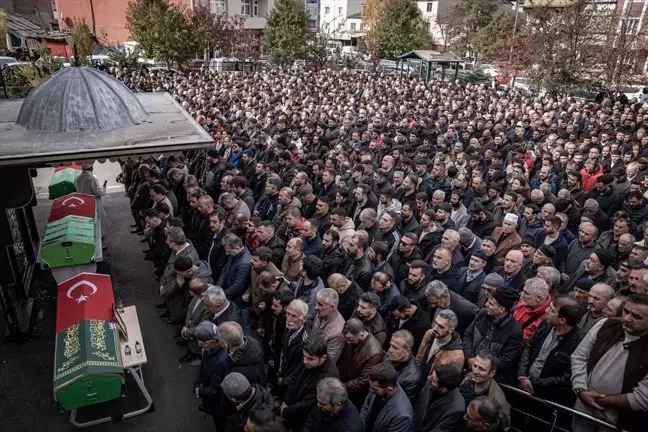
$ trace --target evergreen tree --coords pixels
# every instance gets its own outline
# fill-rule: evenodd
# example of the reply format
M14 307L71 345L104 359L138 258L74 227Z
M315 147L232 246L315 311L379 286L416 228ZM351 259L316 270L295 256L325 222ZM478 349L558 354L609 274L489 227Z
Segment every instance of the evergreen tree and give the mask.
M379 53L381 58L393 58L401 54L417 49L425 49L431 40L430 34L425 27L421 12L416 3L409 0L386 0L382 13L381 18L374 27L379 48Z

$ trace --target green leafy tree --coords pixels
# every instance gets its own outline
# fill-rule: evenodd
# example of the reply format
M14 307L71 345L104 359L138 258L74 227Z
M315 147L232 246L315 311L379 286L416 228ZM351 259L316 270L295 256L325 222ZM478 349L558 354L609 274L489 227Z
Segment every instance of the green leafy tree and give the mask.
M393 58L400 54L416 49L426 48L431 41L430 35L425 27L421 12L416 3L409 0L386 0L379 20L367 31L372 34L373 43L377 43L378 47L378 52L381 58Z
M123 68L133 69L137 69L140 56L141 56L141 50L138 45L132 50L130 52L124 49L121 49L117 46L111 45L106 47L105 47L108 57L115 63L119 66Z
M373 65L375 70L379 63L380 59L380 53L379 34L376 30L376 28L383 15L383 10L385 6L385 2L382 0L367 0L362 11L362 20L366 30L364 40L367 47L367 51L372 60Z
M0 49L4 50L6 47L5 48L5 43L7 31L7 25L6 20L7 16L5 11L4 9L0 9Z
M221 12L217 13L213 13L209 8L202 5L197 5L193 10L189 12L189 19L191 24L192 32L195 38L198 49L206 53L216 50L222 51L228 28L227 14Z
M448 17L444 18L447 33L451 43L456 47L458 52L462 52L467 54L471 58L475 58L475 40L483 29L491 24L497 11L502 2L501 0L457 0Z
M540 88L553 95L570 93L587 88L592 79L592 71L601 68L601 53L605 47L606 30L614 12L601 8L592 8L587 0L574 0L571 4L563 8L557 13L553 8L541 6L535 7L529 10L530 25L525 29L528 40L524 47L515 46L513 51L527 49L529 61L529 77Z
M77 21L74 27L73 37L75 48L75 60L74 65L76 66L89 65L91 61L91 57L93 52L93 36L89 27L85 21L85 19Z
M474 49L479 55L482 60L497 60L503 55L508 56L510 52L506 48L509 42L509 38L512 34L515 23L515 16L511 13L500 11L494 15L492 20L489 24L478 31L472 41L472 45Z
M170 66L174 64L182 64L193 57L200 47L190 19L190 12L175 5L166 0L134 0L129 3L126 13L126 25L134 40L138 42L146 56L150 58L163 60Z
M37 51L39 58L39 66L43 72L47 75L51 74L63 68L63 62L59 59L53 57L51 52L46 41L42 40L40 45Z
M307 57L308 45L311 36L308 29L308 23L309 15L304 6L302 0L276 0L274 9L268 14L267 25L264 36L264 41L272 63L279 65L287 65L291 64L298 59L303 59Z
M260 40L254 32L244 26L248 16L237 14L229 18L227 24L226 41L224 44L224 50L227 55L234 58L245 61L255 61L259 59L261 51L260 46Z

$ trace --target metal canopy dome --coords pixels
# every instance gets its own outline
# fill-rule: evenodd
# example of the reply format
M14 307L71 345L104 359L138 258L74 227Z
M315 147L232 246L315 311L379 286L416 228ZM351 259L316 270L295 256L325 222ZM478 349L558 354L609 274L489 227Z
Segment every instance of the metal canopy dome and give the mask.
M32 91L22 104L16 123L28 130L51 133L108 131L140 124L147 116L145 109L132 92L122 83L104 73L90 67L73 67L60 70Z

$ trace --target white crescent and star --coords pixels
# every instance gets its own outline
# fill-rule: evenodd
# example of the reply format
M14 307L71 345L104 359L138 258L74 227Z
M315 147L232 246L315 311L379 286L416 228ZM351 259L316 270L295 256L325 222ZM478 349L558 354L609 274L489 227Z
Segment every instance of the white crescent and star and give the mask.
M81 205L86 203L85 202L82 198L76 196L73 196L66 198L62 203L63 206L65 206L73 208L79 205L73 203L68 205L67 202L71 200L77 200Z
M75 299L78 304L87 300L89 297L97 292L97 286L89 281L80 281L70 287L67 292L67 298L74 299L71 294L75 291L74 290L80 286L85 285L89 286L92 290L92 293L87 296L82 294L77 298Z

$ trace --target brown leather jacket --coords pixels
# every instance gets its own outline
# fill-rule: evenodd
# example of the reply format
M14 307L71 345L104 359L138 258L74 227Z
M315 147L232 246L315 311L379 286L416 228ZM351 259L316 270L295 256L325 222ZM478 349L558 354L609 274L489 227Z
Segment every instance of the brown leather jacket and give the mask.
M463 368L465 360L461 338L455 331L451 340L446 344L438 348L434 354L431 365L426 365L429 354L429 350L433 341L433 337L432 330L428 330L425 334L416 356L416 359L422 367L422 370L426 371L428 375L438 366L444 364L455 366L460 373Z
M344 383L349 395L349 397L356 406L361 406L369 390L369 373L373 366L374 366L382 361L383 353L381 345L373 335L368 334L368 337L357 345L352 345L346 342L337 363L337 367L340 374L340 380Z

